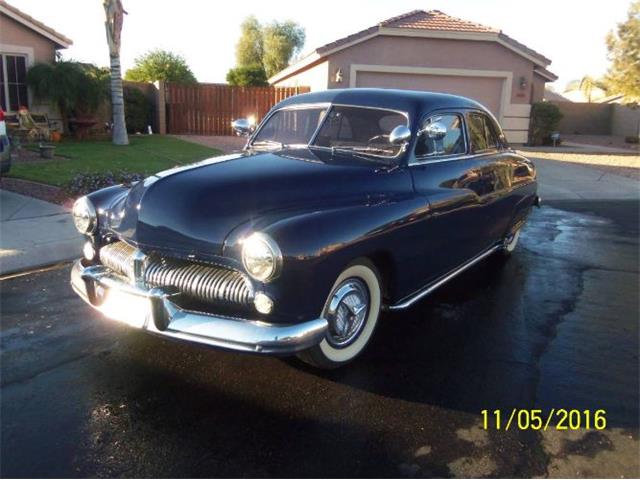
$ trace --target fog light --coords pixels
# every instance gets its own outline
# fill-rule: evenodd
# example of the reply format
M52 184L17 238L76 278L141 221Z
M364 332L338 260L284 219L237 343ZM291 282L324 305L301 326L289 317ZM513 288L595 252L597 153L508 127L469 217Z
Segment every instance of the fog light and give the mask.
M83 250L83 254L86 260L91 261L95 258L95 250L91 242L86 242L84 245Z
M254 301L254 305L256 309L259 313L266 314L270 314L273 309L273 300L264 293L259 292L255 296Z

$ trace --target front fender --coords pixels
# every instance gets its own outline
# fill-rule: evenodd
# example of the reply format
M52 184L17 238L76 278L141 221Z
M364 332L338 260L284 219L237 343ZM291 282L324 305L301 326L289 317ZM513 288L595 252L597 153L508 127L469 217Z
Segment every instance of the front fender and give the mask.
M332 286L340 272L352 261L358 257L383 255L392 263L394 271L403 272L403 266L411 261L416 252L400 245L417 245L417 231L414 227L418 221L428 215L429 206L425 197L412 196L404 198L371 200L363 204L292 213L285 216L281 214L270 219L261 219L239 227L225 241L225 255L241 258L241 239L253 232L256 226L260 224L260 231L269 235L278 243L283 255L283 265L280 277L262 286L263 290L274 298L277 310L284 315L294 315L300 320L316 316L321 312ZM403 276L398 276L391 286L390 296L397 290L403 290Z

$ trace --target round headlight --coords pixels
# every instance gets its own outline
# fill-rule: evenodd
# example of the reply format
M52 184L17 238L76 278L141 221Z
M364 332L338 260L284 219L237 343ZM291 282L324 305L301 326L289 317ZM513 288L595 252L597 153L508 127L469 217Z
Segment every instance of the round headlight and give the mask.
M97 222L96 212L95 208L87 197L80 197L74 204L72 214L75 226L80 233L85 234L90 233L95 229Z
M253 278L264 282L272 279L278 274L282 259L281 253L275 241L265 234L255 233L244 240L242 251L242 258L243 264L246 270Z

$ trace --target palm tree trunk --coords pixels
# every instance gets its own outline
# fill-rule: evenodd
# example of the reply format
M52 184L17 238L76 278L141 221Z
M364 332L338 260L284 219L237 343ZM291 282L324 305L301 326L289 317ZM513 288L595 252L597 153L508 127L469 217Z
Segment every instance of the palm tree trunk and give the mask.
M113 119L112 140L115 145L128 145L129 143L126 127L124 105L123 85L122 81L121 72L120 60L119 56L110 55L111 73L111 87L112 107Z

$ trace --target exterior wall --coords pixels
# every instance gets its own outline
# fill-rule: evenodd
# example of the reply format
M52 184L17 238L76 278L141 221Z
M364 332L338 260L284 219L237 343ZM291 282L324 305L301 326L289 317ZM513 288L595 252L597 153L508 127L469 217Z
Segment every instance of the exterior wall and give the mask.
M9 54L18 54L25 55L27 59L27 66L30 67L37 63L49 63L55 61L55 44L46 38L31 30L25 26L0 13L0 53ZM46 101L35 99L29 90L29 98L30 108L33 112L47 114L52 127L61 131L63 128L62 118L56 106Z
M330 88L343 88L350 85L350 65L355 64L441 68L511 72L511 94L509 99L511 103L530 103L530 92L528 87L523 90L519 88L520 77L524 77L529 86L532 82L533 64L510 50L494 42L394 36L378 36L335 53L329 59ZM344 71L344 81L337 84L332 76L339 67Z
M614 104L612 107L612 113L611 134L618 136L640 136L640 107L632 107L624 105Z
M563 116L559 124L558 129L561 134L578 134L607 135L611 135L612 112L613 108L613 104L584 103L562 102L551 102L558 106Z
M534 74L533 79L531 85L531 104L535 103L542 102L544 98L545 90L545 86L546 82L545 79L538 75Z
M329 61L325 61L320 63L310 66L294 75L274 84L274 86L281 87L296 87L305 86L309 87L312 92L325 90L328 88L329 80Z
M513 143L527 143L531 102L541 97L544 91L544 79L533 73L533 63L529 60L495 42L472 40L459 40L443 38L424 38L408 36L380 35L329 55L327 62L309 67L277 83L278 86L310 85L313 89L382 86L401 88L426 89L454 93L476 98L495 113L502 125L508 140ZM342 81L336 81L336 72L342 70ZM526 84L523 88L521 85L523 79Z
M27 54L27 65L43 62L53 62L55 58L55 44L49 40L12 19L4 15L0 14L0 52L5 53L12 53Z

